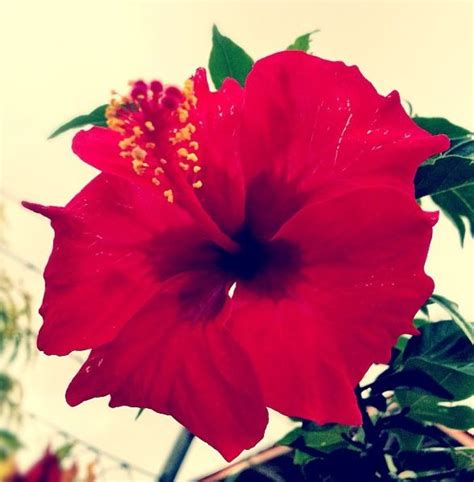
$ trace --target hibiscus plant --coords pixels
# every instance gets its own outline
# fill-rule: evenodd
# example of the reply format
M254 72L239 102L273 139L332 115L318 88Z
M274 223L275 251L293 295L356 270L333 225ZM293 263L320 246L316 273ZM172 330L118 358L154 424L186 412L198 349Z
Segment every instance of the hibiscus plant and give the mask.
M462 242L474 229L474 140L471 132L442 118L425 118L406 112L396 91L382 97L356 67L308 54L312 32L299 37L287 49L254 62L244 50L214 27L209 72L216 89L210 89L205 69L199 68L180 88L157 81L133 81L128 92L60 127L51 137L73 128L88 127L75 134L72 149L78 157L101 172L63 208L25 202L24 206L49 218L55 231L53 251L45 270L46 291L40 312L44 321L38 339L38 348L49 355L66 355L76 350L92 350L67 390L66 399L72 406L95 397L110 396L110 406L131 406L168 414L220 452L229 461L261 440L268 420L267 407L293 418L298 426L279 443L291 446L297 472L308 480L473 480L473 444L466 431L474 426L474 410L464 401L474 394L474 330L453 302L434 292L434 282L423 270L438 212L423 211L423 200L429 196L456 226ZM384 367L369 381L361 381L372 363ZM243 471L231 480L282 480L277 478L246 479ZM431 316L435 306L445 311L445 317Z

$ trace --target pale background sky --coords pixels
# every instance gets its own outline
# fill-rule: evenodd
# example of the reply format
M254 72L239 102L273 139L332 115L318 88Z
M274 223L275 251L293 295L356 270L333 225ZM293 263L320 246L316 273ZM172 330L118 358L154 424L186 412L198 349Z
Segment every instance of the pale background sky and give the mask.
M2 64L1 84L1 187L14 198L61 205L70 199L96 172L81 162L70 151L71 133L47 142L46 136L61 123L108 101L110 88L125 90L128 79L140 77L180 83L198 66L207 66L212 22L243 46L255 59L287 46L296 36L316 28L322 29L314 38L313 52L323 57L356 64L383 94L395 88L412 103L417 114L429 116L441 115L474 130L473 79L473 3L452 1L294 2L167 2L156 0L78 1L0 0ZM26 390L24 408L44 416L77 436L152 472L158 472L180 427L168 417L146 412L138 422L133 421L135 409L108 409L106 399L99 399L71 409L64 401L65 388L78 367L74 360L40 356L23 371ZM473 278L474 246L470 239L461 251L456 231L444 218L436 227L427 270L437 281L437 292L457 300L466 316L474 318ZM51 249L52 233L47 221L17 207L10 198L7 205L9 247L16 253L43 268ZM185 481L223 466L223 459L204 443L196 441L178 479ZM23 434L30 451L23 451L24 463L37 454L50 438L42 425L26 420ZM40 277L3 258L2 262L13 277L21 278L33 294L36 310L42 297L42 281ZM266 446L287 431L289 425L282 417L274 416L260 447ZM122 472L108 472L104 481L129 480ZM149 480L145 476L135 475L133 481Z

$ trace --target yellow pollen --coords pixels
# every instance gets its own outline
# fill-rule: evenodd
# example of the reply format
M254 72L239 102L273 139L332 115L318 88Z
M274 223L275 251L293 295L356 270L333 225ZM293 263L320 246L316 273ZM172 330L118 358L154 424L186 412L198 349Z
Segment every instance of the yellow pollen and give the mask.
M137 146L132 151L132 155L136 158L142 160L146 158L147 152L141 148Z
M188 155L189 154L186 148L179 148L177 151L178 156L186 158Z
M196 165L193 168L193 172L196 173L200 172L202 168L200 166Z
M145 127L150 131L154 131L155 129L152 122L150 121L146 121L145 123Z
M194 124L190 123L188 123L186 127L188 128L191 133L195 133L196 132L196 128Z
M199 181L194 182L192 185L193 188L198 189L202 188L203 184L201 180L197 180Z
M159 180L157 178L153 177L152 179L152 183L157 186L159 186L161 184Z
M177 110L179 121L182 123L186 122L189 116L189 112L186 109L182 108L178 108Z
M192 153L191 153L187 155L187 159L188 161L197 162L198 160L198 158L196 154Z
M199 143L196 141L191 141L189 144L190 148L195 149L193 150L198 150L199 148Z
M143 131L142 130L139 126L134 126L133 129L133 131L136 137L139 137L143 135Z
M132 166L135 173L139 175L143 175L147 167L149 167L149 165L142 160L140 159L133 159L132 162Z
M164 173L164 169L160 167L156 167L154 171L155 176L156 175L159 175Z
M120 141L119 144L120 149L125 149L128 147L135 146L135 136L131 136Z
M189 170L189 164L183 162L179 162L179 165L182 170L185 171Z
M169 203L173 203L174 199L173 192L171 189L169 189L165 191L164 190L163 194Z
M124 158L132 156L131 152L127 151L121 151L119 155L123 158Z

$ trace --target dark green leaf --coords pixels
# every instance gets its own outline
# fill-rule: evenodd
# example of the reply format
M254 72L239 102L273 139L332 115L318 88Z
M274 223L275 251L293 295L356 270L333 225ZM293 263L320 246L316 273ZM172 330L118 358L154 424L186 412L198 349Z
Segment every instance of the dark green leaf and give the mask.
M423 395L416 391L403 389L396 391L396 397L401 408L409 408L408 416L416 421L434 423L438 423L454 429L467 430L474 428L474 409L466 405L449 406L439 405L444 400L428 395Z
M463 157L456 155L439 156L432 164L426 164L420 167L417 171L415 179L415 194L417 198L436 195L465 188L474 189L474 162L467 157Z
M474 237L474 190L471 186L466 188L460 188L432 196L433 201L440 207L442 211L453 223L459 232L461 244L463 244L467 225L472 236Z
M253 65L253 60L244 50L229 38L221 34L214 24L212 32L212 48L209 60L209 71L214 84L217 89L220 88L225 78L230 77L235 79L243 86L246 78Z
M103 127L107 127L105 115L105 112L107 105L101 105L92 111L88 114L79 116L64 124L54 131L49 137L49 139L53 138L71 129L83 127L89 125L94 125Z
M419 127L424 129L432 134L443 134L447 135L450 139L468 136L471 132L468 130L452 123L446 119L441 117L437 117L431 118L415 116L413 119Z
M312 39L312 35L320 31L317 29L310 32L304 34L296 38L294 42L287 47L287 50L300 50L306 52L309 50Z
M395 370L400 373L404 371L422 371L453 395L454 400L463 400L474 394L474 347L453 321L448 320L429 324L420 328L420 335L412 337L408 342L403 354L396 360L391 370Z
M474 191L473 178L474 142L471 131L454 124L443 118L434 118L414 117L413 120L421 127L433 134L443 133L451 139L451 147L447 152L429 159L419 168L415 181L417 197L431 195L433 200L458 230L462 245L464 240L466 231L466 223L470 229L471 235L474 236Z
M287 445L291 446L291 444L295 442L298 438L303 436L304 432L302 428L298 427L291 431L287 434L281 439L277 442L280 445Z
M135 417L135 421L138 420L145 410L145 408L140 408L137 413Z
M442 296L437 294L433 294L429 299L443 308L448 312L452 319L464 333L473 345L474 343L474 324L466 320L461 314L458 309L458 305L452 301Z

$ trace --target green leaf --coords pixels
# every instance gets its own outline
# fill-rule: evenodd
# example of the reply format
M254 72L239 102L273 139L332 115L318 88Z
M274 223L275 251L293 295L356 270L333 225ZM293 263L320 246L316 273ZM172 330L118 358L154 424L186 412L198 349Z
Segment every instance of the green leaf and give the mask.
M417 197L431 195L433 200L458 230L462 245L464 240L466 231L466 224L469 228L471 234L474 238L474 185L473 181L474 141L469 130L456 125L443 118L434 118L414 117L413 120L421 127L433 134L443 133L451 139L451 148L443 154L428 159L418 170L415 182Z
M316 29L312 31L304 34L296 38L294 42L287 47L287 50L300 50L306 52L309 50L312 39L312 35L320 31L318 30L320 29Z
M139 409L136 415L134 421L138 420L145 410L145 408L139 408Z
M221 34L214 24L212 32L212 48L209 60L209 71L213 82L216 88L220 88L225 78L230 77L235 79L243 86L246 78L253 65L253 60L244 50L229 38Z
M461 244L462 245L465 237L466 225L469 229L471 236L474 237L474 189L472 187L455 189L448 192L432 196L432 200L440 207L442 211L455 226L459 232Z
M107 127L105 115L105 111L107 106L106 104L98 107L92 111L88 114L78 116L66 123L61 126L52 133L48 138L49 139L53 138L69 130L82 127L89 125L94 125L103 127Z
M420 167L417 171L415 179L415 194L417 198L421 198L425 196L432 196L465 188L474 189L474 162L467 157L463 157L456 155L439 156L432 164L426 164Z
M466 337L470 340L471 344L474 344L474 324L466 320L461 314L458 309L458 305L454 302L445 297L437 294L433 294L429 299L440 306L450 315L452 319L464 333Z
M340 448L348 448L348 442L343 438L343 434L347 434L351 429L351 427L337 424L327 424L320 426L312 423L310 426L311 430L305 430L303 436L306 446L324 452L328 453Z
M278 441L277 444L282 445L286 445L291 446L298 438L303 436L304 432L302 428L298 427L291 431Z
M396 364L393 368L399 373L405 371L421 371L427 374L441 386L452 394L452 400L464 400L474 394L474 347L453 321L447 320L429 324L420 328L420 335L412 337L408 342L403 354L396 360Z
M471 132L464 128L456 125L452 123L446 119L441 117L437 117L431 118L415 116L413 119L416 124L425 130L434 135L439 134L445 134L451 139L468 136Z
M430 395L423 395L416 391L403 389L396 391L396 398L401 408L407 408L409 417L417 421L424 422L428 422L433 424L438 423L454 429L467 430L474 428L474 411L471 407L462 405L452 406L439 405L443 400Z
M62 460L70 455L71 452L75 445L75 443L73 442L68 442L66 443L56 450L56 455L60 461L61 460Z

